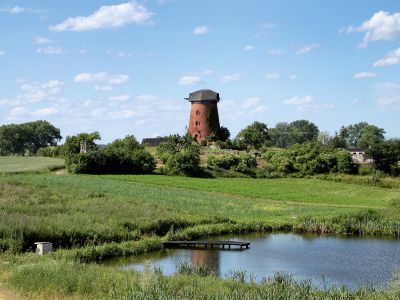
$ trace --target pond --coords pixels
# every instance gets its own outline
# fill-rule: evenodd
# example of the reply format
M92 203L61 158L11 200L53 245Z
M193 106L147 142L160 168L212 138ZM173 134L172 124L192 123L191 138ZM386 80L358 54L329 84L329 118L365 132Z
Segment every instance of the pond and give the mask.
M165 275L170 275L174 273L178 264L184 262L192 264L203 263L214 269L220 276L227 277L234 271L245 271L247 280L252 276L256 282L273 275L278 271L292 274L296 280L311 279L316 286L321 287L339 286L344 285L352 289L371 284L375 287L386 287L394 273L400 269L400 240L335 236L328 236L304 235L285 233L271 233L267 234L238 235L218 237L213 239L247 241L251 243L250 249L241 251L224 250L182 249L165 249L140 256L123 258L106 262L126 269L143 270L145 264L149 260L151 265L160 267Z

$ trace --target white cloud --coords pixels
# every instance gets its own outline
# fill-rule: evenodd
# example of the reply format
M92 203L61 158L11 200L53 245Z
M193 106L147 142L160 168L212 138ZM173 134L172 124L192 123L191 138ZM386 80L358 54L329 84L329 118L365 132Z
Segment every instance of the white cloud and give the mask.
M261 36L268 30L276 27L276 25L272 23L265 23L261 25L259 30L255 35L254 33L254 37L256 37L256 38Z
M40 109L35 111L33 114L39 116L46 116L56 114L60 111L57 108L53 107L45 107L47 108Z
M383 11L379 11L373 15L370 19L364 22L358 27L351 26L347 28L346 33L357 32L366 32L363 38L363 42L358 46L365 47L370 42L385 40L390 40L400 35L400 13L396 13L392 14Z
M50 43L50 40L48 38L44 37L37 37L35 40L35 44L46 44Z
M8 119L17 119L22 117L26 115L29 112L22 106L18 106L14 108L13 108L10 113L8 117Z
M112 86L108 85L95 85L95 88L94 86L95 91L108 92L113 90L114 88Z
M144 24L148 23L153 13L148 11L145 6L142 5L135 2L128 2L115 5L105 6L101 7L91 15L86 17L85 16L71 17L63 22L53 26L50 26L50 30L55 32L72 31L79 32L107 28L118 28L128 24Z
M317 103L313 104L309 104L303 105L298 107L297 111L300 112L309 112L318 113L324 110L330 110L334 108L335 106L332 104L320 103Z
M400 48L397 49L389 53L385 56L385 58L379 60L374 63L374 67L381 67L398 64L400 63Z
M202 83L203 81L201 77L202 76L196 75L186 75L182 77L181 77L178 82L177 84L180 85L192 85Z
M37 48L36 52L40 54L45 54L56 55L63 54L63 48L59 47L53 47L49 46L51 47L39 48Z
M254 46L252 45L246 45L244 48L245 51L250 51L254 50Z
M16 6L12 7L8 7L0 8L0 12L10 13L12 14L16 14L24 12L26 10L22 7Z
M241 107L242 110L246 110L248 113L253 114L265 112L268 110L267 106L263 105L261 102L261 98L257 97L251 97L246 99L242 102Z
M5 55L5 51L1 50L0 51L0 56L1 56Z
M62 87L65 83L58 80L50 80L44 83L24 81L21 86L23 93L19 95L13 99L12 103L36 102L40 102L49 100L53 101L59 99L58 95Z
M353 75L353 79L360 79L373 78L377 76L377 74L376 73L368 72L358 72L360 73L356 73Z
M288 77L292 80L294 80L298 79L298 75L297 74L293 74Z
M281 49L270 49L266 51L267 54L277 56L282 55L286 53L286 51Z
M301 97L296 96L288 99L284 101L285 104L294 105L301 105L305 104L310 103L313 101L313 97L309 95L305 95L307 96Z
M206 26L197 26L193 31L193 33L197 35L201 34L205 34L209 32L209 28Z
M264 76L265 79L270 80L274 80L279 78L280 77L280 73L274 72L272 73L266 73Z
M131 78L127 75L119 74L109 74L105 72L100 72L96 73L81 73L75 76L74 81L77 82L107 82L107 83L116 85L117 84L121 84L126 82Z
M384 108L400 102L400 84L399 84L392 82L385 82L387 83L382 83L378 84L375 88L375 90L377 94L377 98L375 101L378 106L382 108Z
M311 95L307 95L303 97L301 97L295 96L283 101L284 104L297 106L297 111L300 112L307 112L309 111L314 113L318 113L324 110L332 109L336 106L332 105L334 104L320 103L314 100L314 99Z
M312 51L313 49L321 47L320 46L320 45L316 43L314 43L312 44L305 45L303 46L298 48L295 52L297 54L304 54Z
M239 73L235 73L235 74L226 75L221 78L221 82L224 83L240 80L242 78L240 74Z
M125 95L113 96L108 97L108 100L111 101L122 102L127 101L132 97L128 94L123 94Z

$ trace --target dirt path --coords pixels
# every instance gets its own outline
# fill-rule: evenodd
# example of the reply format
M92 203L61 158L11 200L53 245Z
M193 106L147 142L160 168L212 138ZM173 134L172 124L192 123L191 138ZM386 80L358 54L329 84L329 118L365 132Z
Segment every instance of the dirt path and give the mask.
M13 292L6 289L0 284L0 300L26 300L29 299L18 295Z

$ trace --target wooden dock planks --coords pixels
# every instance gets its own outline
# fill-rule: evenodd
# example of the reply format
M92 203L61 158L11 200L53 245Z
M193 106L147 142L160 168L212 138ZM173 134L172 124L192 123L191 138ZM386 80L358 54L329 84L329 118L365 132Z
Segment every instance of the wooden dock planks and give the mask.
M250 244L249 242L233 241L167 241L163 242L165 248L194 248L227 249L238 249L242 250L245 249L249 249Z

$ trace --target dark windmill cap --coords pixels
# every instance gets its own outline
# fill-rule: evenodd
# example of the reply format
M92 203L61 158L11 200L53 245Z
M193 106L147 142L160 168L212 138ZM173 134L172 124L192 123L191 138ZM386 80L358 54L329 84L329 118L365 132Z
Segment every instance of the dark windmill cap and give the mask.
M200 90L189 94L189 98L184 98L190 102L203 102L203 101L207 102L211 101L215 102L219 102L220 99L219 94L211 90L206 89L204 90Z

